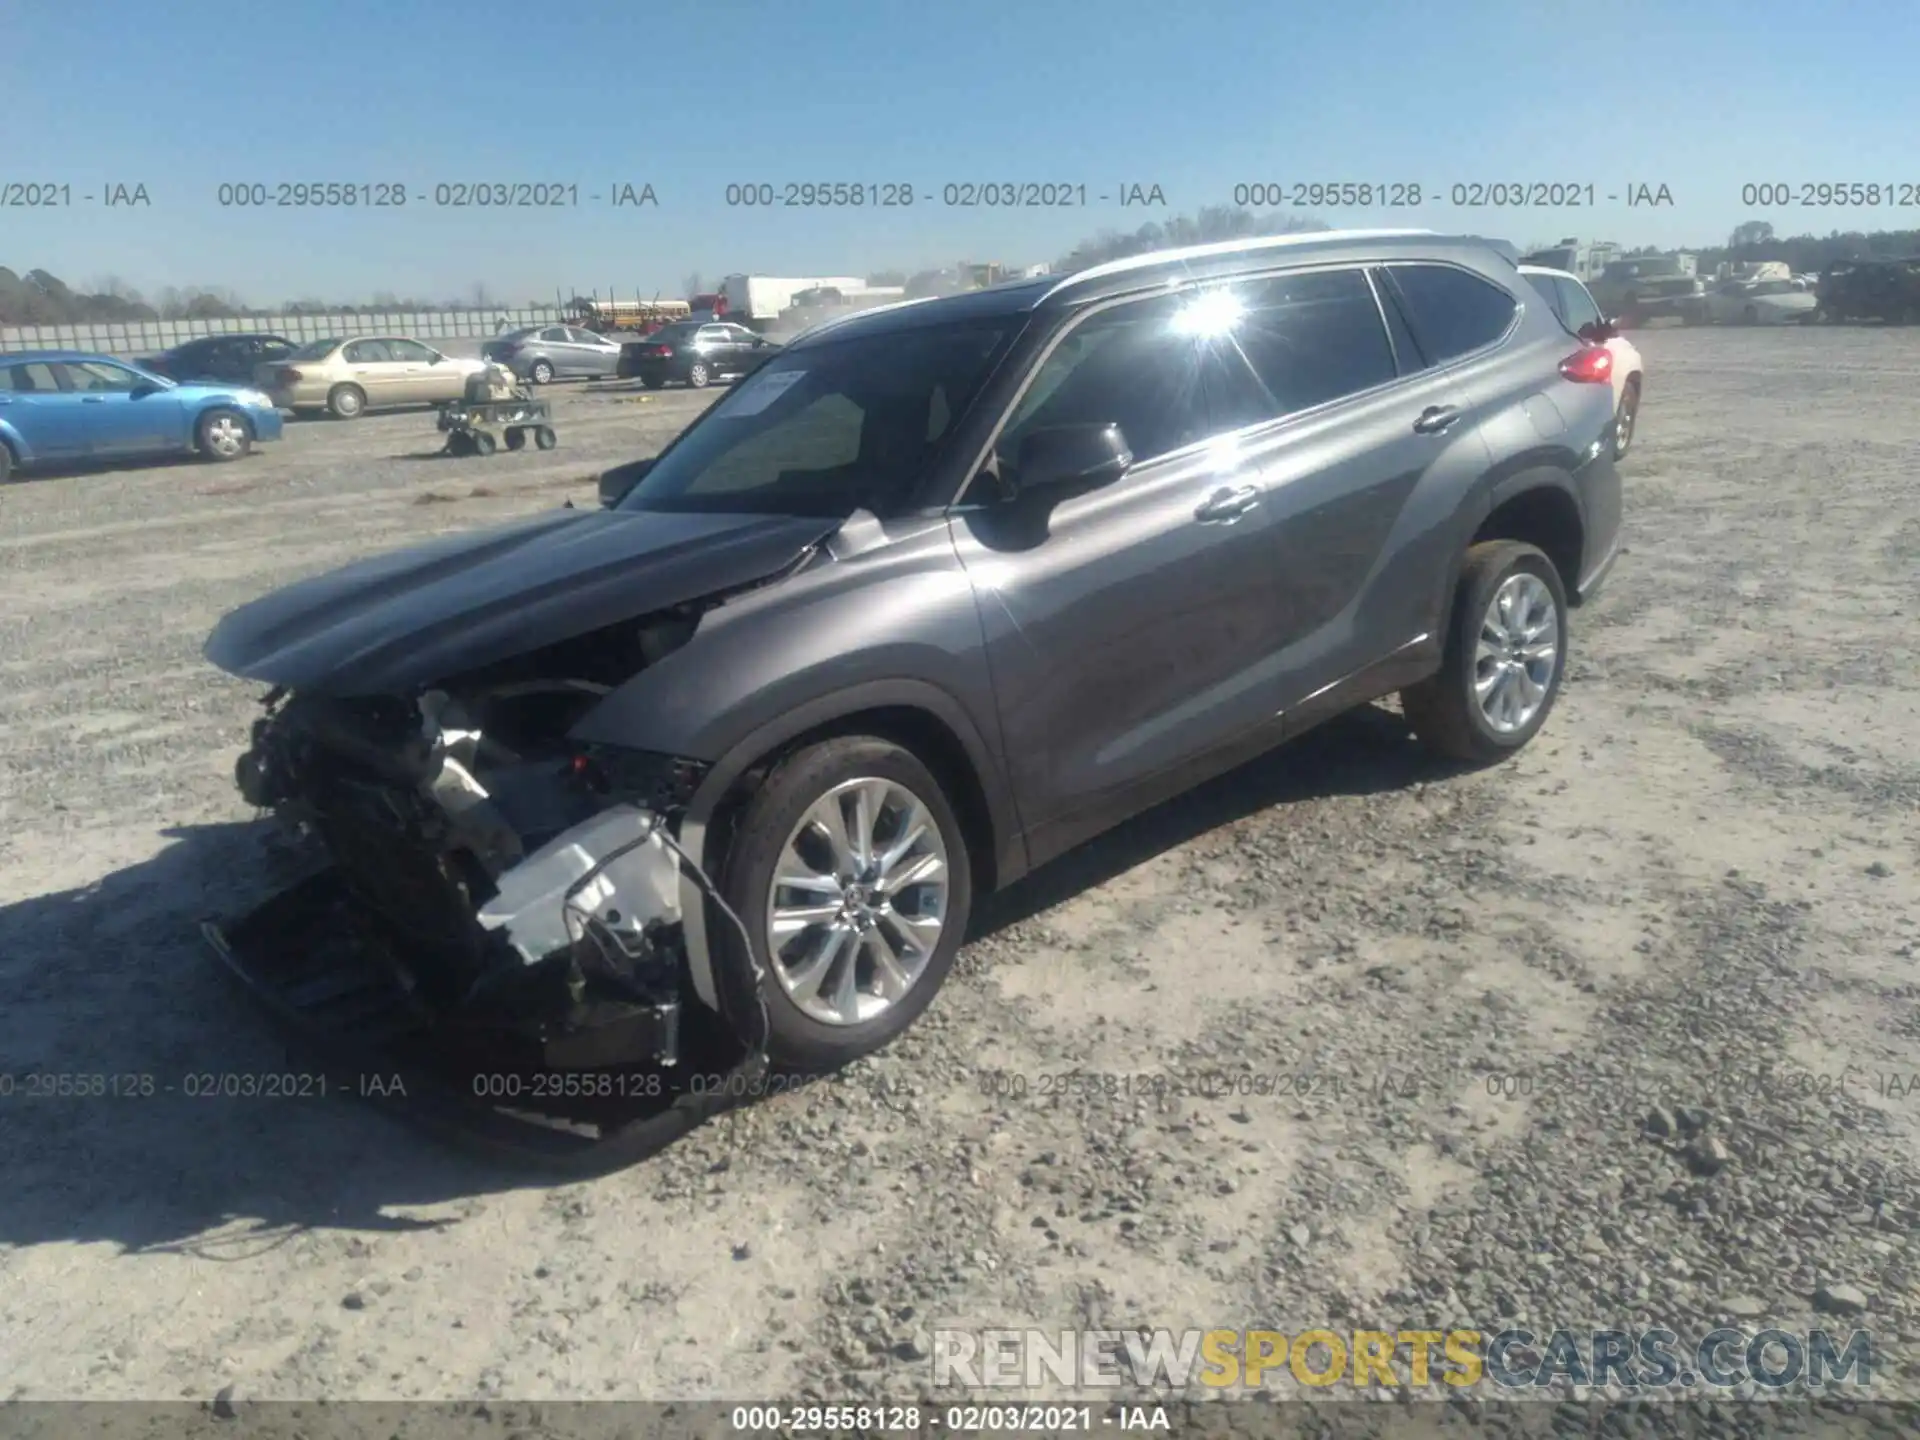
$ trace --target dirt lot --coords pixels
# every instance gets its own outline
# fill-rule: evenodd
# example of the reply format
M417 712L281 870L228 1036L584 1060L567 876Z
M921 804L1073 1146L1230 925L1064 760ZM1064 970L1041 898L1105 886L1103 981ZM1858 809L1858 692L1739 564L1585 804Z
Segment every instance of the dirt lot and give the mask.
M1057 865L999 901L927 1019L859 1073L731 1115L645 1166L590 1183L538 1187L451 1154L349 1101L186 1099L186 1076L279 1069L284 1052L202 953L194 922L259 897L254 841L229 777L255 698L202 663L197 647L220 612L277 583L376 548L561 502L607 461L647 452L695 411L696 397L567 388L557 452L446 461L426 415L301 424L253 460L53 477L0 492L0 1065L12 1078L0 1128L0 1392L29 1397L632 1397L906 1396L928 1384L927 1332L936 1326L1527 1327L1868 1327L1879 1351L1875 1390L1920 1389L1920 984L1920 765L1912 749L1920 707L1920 330L1649 333L1650 396L1628 484L1628 551L1600 604L1578 616L1568 689L1542 740L1505 768L1461 777L1422 761L1388 710L1367 710ZM1265 1093L1168 1103L1059 1085L1067 1071L1130 1076L1244 1072ZM176 1091L142 1099L28 1098L28 1074L149 1075Z

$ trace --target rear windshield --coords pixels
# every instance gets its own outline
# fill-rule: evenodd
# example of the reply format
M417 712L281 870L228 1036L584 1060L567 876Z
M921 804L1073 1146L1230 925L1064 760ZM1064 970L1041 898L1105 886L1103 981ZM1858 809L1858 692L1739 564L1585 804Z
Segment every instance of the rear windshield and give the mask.
M649 340L672 343L691 338L701 327L699 323L682 322L665 326L652 333Z
M289 358L297 360L317 360L323 358L342 342L336 337L312 341L296 350Z

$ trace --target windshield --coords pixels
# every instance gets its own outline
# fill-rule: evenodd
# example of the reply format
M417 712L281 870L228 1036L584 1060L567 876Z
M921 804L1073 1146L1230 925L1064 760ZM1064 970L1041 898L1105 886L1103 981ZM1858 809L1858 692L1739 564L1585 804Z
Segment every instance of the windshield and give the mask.
M337 337L312 341L296 350L289 358L295 360L319 360L327 355L342 342Z
M664 455L618 506L623 510L778 514L841 518L863 508L883 516L897 512L941 453L1010 340L1010 329L967 324L938 326L846 339L785 352L758 369Z

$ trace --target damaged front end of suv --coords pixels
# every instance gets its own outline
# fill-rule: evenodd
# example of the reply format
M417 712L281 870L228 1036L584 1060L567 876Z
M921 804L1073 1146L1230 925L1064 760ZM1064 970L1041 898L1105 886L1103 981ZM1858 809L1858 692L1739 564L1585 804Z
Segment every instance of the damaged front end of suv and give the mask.
M414 1014L435 1025L516 1037L551 1070L674 1065L682 1059L690 999L686 896L719 894L674 836L677 820L707 769L704 761L578 741L571 734L585 717L691 641L709 611L802 567L818 549L820 522L709 521L565 511L361 564L276 592L225 617L205 653L227 672L273 685L234 773L245 800L285 821L339 878L355 952L398 984Z

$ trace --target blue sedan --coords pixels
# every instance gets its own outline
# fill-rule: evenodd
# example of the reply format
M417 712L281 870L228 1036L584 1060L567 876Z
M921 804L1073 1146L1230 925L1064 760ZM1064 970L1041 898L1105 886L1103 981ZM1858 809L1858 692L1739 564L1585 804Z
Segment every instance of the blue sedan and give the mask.
M270 397L249 387L210 383L178 383L111 357L79 351L0 352L0 482L16 467L107 461L172 453L195 453L215 462L246 456L256 441L280 439L283 420Z

